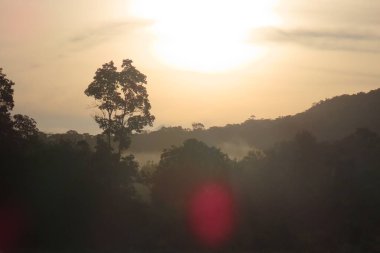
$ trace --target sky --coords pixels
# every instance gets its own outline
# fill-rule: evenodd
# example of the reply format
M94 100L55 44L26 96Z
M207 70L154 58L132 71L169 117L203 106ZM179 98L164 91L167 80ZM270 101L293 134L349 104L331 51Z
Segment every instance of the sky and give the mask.
M258 118L273 118L298 113L307 109L315 102L338 95L372 90L380 88L380 1L370 0L192 0L67 0L63 1L45 0L0 0L0 66L7 77L15 82L15 105L14 112L29 115L37 121L39 130L52 133L63 132L72 129L82 133L97 133L101 132L92 118L96 111L93 100L85 96L84 91L91 82L97 69L112 59L118 67L124 59L132 59L135 67L147 76L147 88L152 106L152 112L156 117L154 128L165 126L180 126L189 127L194 122L201 122L207 127L243 122L253 114Z

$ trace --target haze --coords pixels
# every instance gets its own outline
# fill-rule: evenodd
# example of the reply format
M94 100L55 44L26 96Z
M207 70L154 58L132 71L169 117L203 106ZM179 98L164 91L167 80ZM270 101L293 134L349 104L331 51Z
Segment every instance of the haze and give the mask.
M155 127L174 125L190 126L192 122L203 122L207 127L243 121L253 115L259 118L274 118L303 111L319 100L341 94L372 90L379 87L380 51L380 1L335 0L221 1L206 0L200 1L149 0L123 1L119 0L97 1L0 0L0 65L9 78L15 82L15 112L22 112L36 119L39 129L48 132L64 132L70 129L93 133L100 132L95 122L89 118L94 114L93 101L82 93L91 81L97 68L112 60L120 67L122 59L132 59L136 67L149 78L147 87L152 107L152 113L156 116Z

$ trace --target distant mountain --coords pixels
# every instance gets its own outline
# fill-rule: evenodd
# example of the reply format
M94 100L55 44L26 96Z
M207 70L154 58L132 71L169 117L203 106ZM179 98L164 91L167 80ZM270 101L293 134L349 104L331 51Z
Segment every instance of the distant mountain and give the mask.
M311 108L301 113L291 116L280 117L274 120L268 119L251 119L239 124L227 125L223 127L212 127L206 130L191 130L180 127L165 127L157 131L134 135L132 141L132 145L129 152L134 153L159 153L164 149L174 145L179 145L185 140L189 138L195 138L206 143L220 148L234 157L238 157L245 154L247 150L252 148L265 149L270 147L279 142L290 139L298 132L305 130L309 131L317 137L317 139L324 141L336 140L344 137L353 132L358 128L367 128L379 134L380 134L380 88L366 93L362 92L354 95L344 95L324 100L314 104Z

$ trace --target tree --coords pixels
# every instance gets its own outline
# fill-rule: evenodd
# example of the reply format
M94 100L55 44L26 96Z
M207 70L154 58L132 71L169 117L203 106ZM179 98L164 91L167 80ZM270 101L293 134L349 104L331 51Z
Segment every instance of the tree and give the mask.
M184 198L191 189L201 183L212 181L226 181L230 173L232 164L228 157L217 148L207 146L206 144L195 139L189 139L184 142L182 146L178 147L173 146L163 152L153 179L153 199L162 201L171 206L176 206L179 202L182 203Z
M5 74L2 73L2 68L0 68L0 131L0 140L1 140L7 137L12 131L12 124L10 116L10 112L13 108L14 106L13 93L14 92L12 87L15 83L8 79L7 79Z
M30 140L33 138L37 138L38 131L35 120L25 115L17 114L11 117L11 112L14 106L13 94L14 92L12 86L16 84L12 81L6 78L6 75L2 73L2 68L0 68L0 140L1 144L4 144L6 140L9 141L14 141L20 138L26 140Z
M204 130L205 128L204 124L203 124L199 122L194 122L196 123L192 123L192 127L194 131L199 130Z
M121 150L129 148L130 142L130 137L133 132L141 132L144 127L148 125L152 126L154 120L154 116L150 114L151 105L148 99L148 95L145 86L147 83L146 76L136 69L132 64L132 60L127 59L123 61L121 71L117 71L117 69L114 65L113 60L99 68L96 72L93 80L85 91L86 96L94 97L101 114L95 116L95 120L107 136L108 145L111 150L111 137L114 136L114 141L118 141L118 154L120 159Z
M15 83L8 79L7 79L5 74L2 73L2 68L0 68L0 113L3 114L8 113L12 110L14 106L13 95L13 89L12 87Z
M165 227L165 232L158 235L162 241L168 244L172 247L192 247L189 245L194 245L197 234L189 225L191 225L189 218L190 212L193 208L189 208L194 194L205 189L209 191L208 187L211 186L211 192L215 184L223 187L231 182L229 177L232 172L232 161L217 148L207 146L206 144L195 139L188 139L179 147L173 146L162 153L160 161L154 174L153 174L151 191L152 193L152 204L160 223L160 227ZM220 214L209 216L212 220Z
M13 122L13 127L14 129L22 139L30 140L34 138L37 138L38 136L39 131L36 125L36 121L34 119L27 116L25 115L17 114L13 116L14 121Z

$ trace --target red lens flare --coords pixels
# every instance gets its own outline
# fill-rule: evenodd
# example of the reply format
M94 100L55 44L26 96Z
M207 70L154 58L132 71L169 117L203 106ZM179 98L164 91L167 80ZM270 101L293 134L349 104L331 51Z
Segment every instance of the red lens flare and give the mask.
M208 183L200 186L201 187L196 188L190 199L188 210L188 218L190 229L201 244L207 247L215 248L219 247L228 242L232 235L235 225L235 218L236 206L231 189L228 185L220 183Z

